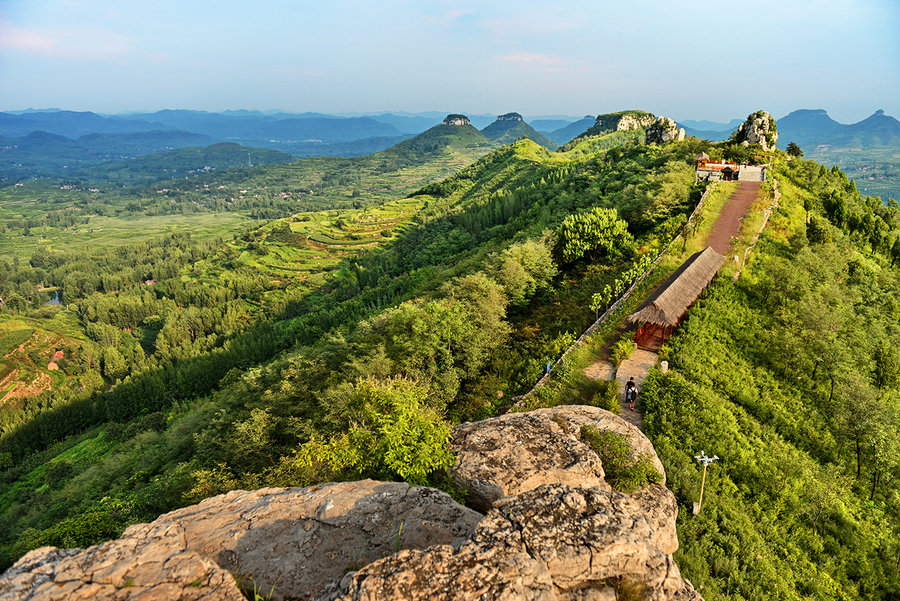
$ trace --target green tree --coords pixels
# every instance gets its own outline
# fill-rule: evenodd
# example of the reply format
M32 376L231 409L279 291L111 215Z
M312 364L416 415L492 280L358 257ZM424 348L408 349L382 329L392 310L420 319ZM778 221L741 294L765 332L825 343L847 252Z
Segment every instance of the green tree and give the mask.
M593 261L599 256L618 257L631 246L632 237L628 230L628 223L617 218L617 210L596 207L587 212L566 217L557 231L558 239L557 249L561 258L564 263L571 263L586 256Z
M301 447L295 460L302 468L319 467L338 473L346 472L381 478L401 478L415 485L424 485L429 475L435 471L449 467L454 462L448 447L450 427L435 409L427 405L428 390L410 379L397 378L388 380L368 379L357 382L347 404L350 427L348 432L337 435L326 441L315 439Z
M793 157L803 157L803 152L800 148L796 143L792 141L787 145L786 150L787 154Z
M525 242L511 245L498 256L491 272L494 277L503 287L511 306L522 306L527 303L536 292L547 287L558 272L550 250L544 242L539 240L530 240Z
M125 360L116 348L108 347L104 349L102 358L103 364L103 372L104 376L111 380L122 379L127 373L127 365Z

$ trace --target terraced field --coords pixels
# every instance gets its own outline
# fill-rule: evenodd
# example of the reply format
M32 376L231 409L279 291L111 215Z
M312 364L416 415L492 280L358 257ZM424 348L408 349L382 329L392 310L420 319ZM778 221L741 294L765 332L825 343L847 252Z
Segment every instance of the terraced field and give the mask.
M70 384L70 378L59 368L58 361L64 358L64 353L56 354L63 349L80 344L79 340L65 333L70 327L63 327L48 329L48 325L34 318L24 317L0 316L0 407L51 388L57 389ZM42 309L44 313L51 311L65 313L64 309ZM63 317L52 320L55 322L72 318ZM55 323L50 327L61 325Z
M287 292L306 292L321 285L328 273L334 271L343 260L371 250L391 240L411 226L413 218L423 205L423 200L416 197L399 199L373 208L300 213L292 217L275 221L246 236L237 239L230 244L237 254L237 264L268 276L279 288L267 293L266 300L273 300ZM211 280L220 267L212 262L195 266L194 275L205 280Z

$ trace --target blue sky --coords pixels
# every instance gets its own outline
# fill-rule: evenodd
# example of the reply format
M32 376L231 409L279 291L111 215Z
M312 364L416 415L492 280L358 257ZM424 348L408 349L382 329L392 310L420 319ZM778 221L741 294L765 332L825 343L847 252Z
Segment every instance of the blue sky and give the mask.
M182 0L0 0L0 110L53 107L110 112L187 108L215 111L240 108L330 112L423 111L583 115L638 108L682 119L729 120L762 107L779 117L797 108L825 108L839 122L856 122L880 108L900 119L900 0L755 0L751 2L680 2L673 0L531 2L372 0L368 1Z

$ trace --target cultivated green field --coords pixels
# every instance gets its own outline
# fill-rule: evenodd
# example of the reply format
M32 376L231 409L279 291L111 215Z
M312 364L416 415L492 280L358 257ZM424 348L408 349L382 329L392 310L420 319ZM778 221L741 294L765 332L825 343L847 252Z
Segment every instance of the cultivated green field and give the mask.
M861 194L880 196L885 203L889 197L900 201L900 148L832 148L823 146L805 154L805 158L814 160L827 166L838 165L856 185Z
M92 216L88 225L76 229L47 227L32 231L30 236L24 236L17 232L0 234L0 258L29 257L39 245L57 249L85 249L98 246L119 246L136 242L144 238L153 238L177 232L188 232L198 237L229 236L246 228L256 226L259 222L236 213L209 213L207 214L116 217Z

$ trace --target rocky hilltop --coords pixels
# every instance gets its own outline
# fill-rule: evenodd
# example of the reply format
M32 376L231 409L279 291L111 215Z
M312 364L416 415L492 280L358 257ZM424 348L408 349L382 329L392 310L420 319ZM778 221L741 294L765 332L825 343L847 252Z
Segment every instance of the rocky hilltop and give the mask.
M674 120L667 117L659 117L654 123L647 127L646 132L646 143L665 143L673 141L680 141L684 140L686 134L684 128L679 128Z
M510 144L521 138L528 138L540 145L550 150L556 150L557 144L537 131L525 122L521 114L514 112L499 115L495 121L480 131L484 136L498 144Z
M739 126L737 130L732 134L732 141L746 146L758 144L763 151L768 151L774 149L778 139L778 135L775 121L768 112L761 110L750 114L745 122Z
M444 125L459 126L468 125L472 125L468 117L464 115L460 114L450 114L446 116L442 123Z
M598 115L593 126L584 135L601 135L617 131L628 131L640 129L648 126L654 123L656 119L655 115L642 111L634 110L605 114Z
M519 122L523 121L523 117L519 113L511 112L503 115L499 115L496 120L499 121L506 121Z
M647 485L628 495L612 490L602 462L582 434L583 425L625 436L635 457L645 453L662 474L662 467L648 440L634 427L613 414L593 407L567 406L509 415L457 426L450 442L457 459L449 475L467 493L467 508L440 491L393 482L358 481L297 488L233 491L127 529L119 539L81 550L46 547L28 553L0 577L0 600L139 599L143 601L209 599L238 601L245 598L240 589L278 601L286 599L333 601L400 599L419 600L612 600L625 596L653 601L702 599L675 566L677 503L662 483Z

